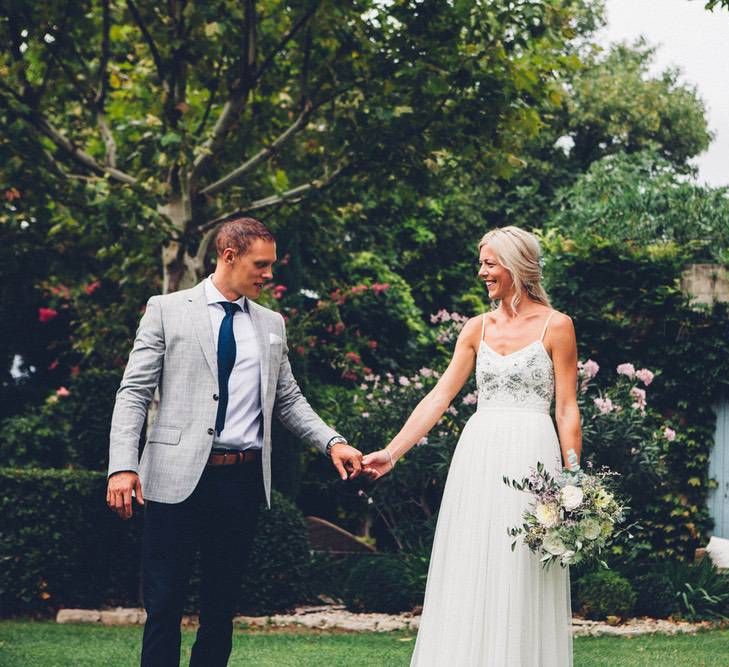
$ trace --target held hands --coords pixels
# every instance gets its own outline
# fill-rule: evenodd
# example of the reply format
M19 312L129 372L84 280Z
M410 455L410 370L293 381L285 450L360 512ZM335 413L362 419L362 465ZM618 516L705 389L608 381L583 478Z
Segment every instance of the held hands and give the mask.
M333 464L339 473L342 480L352 479L358 476L362 471L362 453L354 447L344 443L337 443L332 446L330 452L331 459Z
M137 474L129 471L115 473L109 477L108 483L106 500L109 508L117 513L119 517L125 520L131 518L132 514L132 492L134 492L138 505L144 505L141 482Z
M388 449L382 449L368 454L363 457L362 462L364 469L364 473L367 478L371 480L376 480L388 473L394 468L394 460Z

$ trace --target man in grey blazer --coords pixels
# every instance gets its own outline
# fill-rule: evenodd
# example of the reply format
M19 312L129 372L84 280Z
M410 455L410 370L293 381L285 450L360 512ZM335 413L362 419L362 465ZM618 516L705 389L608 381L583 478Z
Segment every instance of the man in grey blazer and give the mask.
M247 558L262 500L270 505L271 475L271 418L274 413L288 429L329 456L343 480L360 474L362 454L319 418L302 394L292 374L287 354L285 325L282 316L253 302L270 279L276 256L275 239L263 224L251 218L232 216L221 224L216 237L217 263L214 274L191 289L148 299L117 396L111 425L107 504L123 518L132 516L132 497L145 508L142 570L144 602L147 613L142 649L142 666L179 665L181 614L194 553L199 548L201 566L200 625L189 664L208 667L227 664L232 642L232 623L238 586L247 569ZM138 445L154 390L159 389L159 410L140 459Z

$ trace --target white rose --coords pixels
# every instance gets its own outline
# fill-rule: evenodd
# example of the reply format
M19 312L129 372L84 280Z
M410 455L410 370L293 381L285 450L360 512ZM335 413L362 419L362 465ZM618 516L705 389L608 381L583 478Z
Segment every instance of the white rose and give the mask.
M573 485L567 485L562 489L560 493L562 505L567 511L571 511L578 507L582 502L584 494L580 488Z
M594 540L598 538L601 532L601 527L598 522L592 519L586 519L581 521L579 525L581 532L585 539L590 540Z
M542 503L538 503L535 508L535 515L539 523L546 528L551 528L555 526L559 523L559 514L558 507L552 503L546 504Z
M562 540L558 537L550 535L548 535L544 540L542 545L544 550L549 553L553 555L560 556L566 551L566 547Z

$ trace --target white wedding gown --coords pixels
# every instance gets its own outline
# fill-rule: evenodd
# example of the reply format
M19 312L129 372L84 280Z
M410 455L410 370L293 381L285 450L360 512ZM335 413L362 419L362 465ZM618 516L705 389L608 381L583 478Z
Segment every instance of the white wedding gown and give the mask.
M476 364L476 375L479 394L478 408L463 430L450 467L439 514L430 563L423 611L411 666L456 667L566 667L572 665L571 613L568 571L556 565L545 571L537 558L520 540L512 553L507 527L519 525L530 496L505 485L503 475L520 480L540 461L553 470L561 468L560 448L549 410L554 392L553 364L542 342L549 318L540 339L509 355L500 355L483 342L483 331Z

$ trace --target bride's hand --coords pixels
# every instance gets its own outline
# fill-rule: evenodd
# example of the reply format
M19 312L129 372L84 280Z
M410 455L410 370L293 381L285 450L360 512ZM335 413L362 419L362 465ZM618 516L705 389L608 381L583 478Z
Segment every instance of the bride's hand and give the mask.
M383 449L365 455L362 460L363 474L371 480L376 480L383 476L392 470L394 466L394 462L388 450Z

